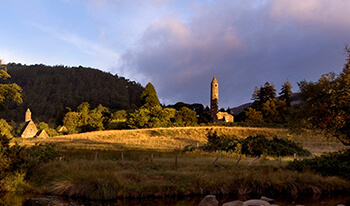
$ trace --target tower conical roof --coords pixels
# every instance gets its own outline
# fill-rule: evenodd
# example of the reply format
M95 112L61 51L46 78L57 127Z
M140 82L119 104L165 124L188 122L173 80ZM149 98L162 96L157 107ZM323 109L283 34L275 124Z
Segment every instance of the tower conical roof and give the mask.
M214 82L217 83L218 82L215 76L214 75L212 82L213 84Z

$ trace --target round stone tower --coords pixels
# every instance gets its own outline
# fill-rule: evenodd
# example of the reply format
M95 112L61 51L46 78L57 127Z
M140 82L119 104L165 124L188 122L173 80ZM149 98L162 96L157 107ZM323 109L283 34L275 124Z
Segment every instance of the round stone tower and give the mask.
M215 122L216 122L216 114L218 113L219 105L218 98L219 100L219 91L218 82L215 76L214 77L211 83L211 105L210 103L211 113L212 121Z

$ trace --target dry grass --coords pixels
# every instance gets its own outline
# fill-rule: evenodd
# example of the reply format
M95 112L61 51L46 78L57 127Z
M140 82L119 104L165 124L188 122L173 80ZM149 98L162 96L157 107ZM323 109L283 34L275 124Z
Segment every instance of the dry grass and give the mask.
M136 198L153 197L205 195L207 194L251 196L278 196L282 194L295 197L301 194L317 194L334 191L349 190L350 186L346 180L334 177L323 177L309 173L300 173L283 169L276 161L270 161L266 160L258 162L253 167L247 166L250 160L245 159L238 166L234 166L236 160L228 157L222 157L214 165L209 166L214 157L201 157L179 156L176 168L174 158L155 155L152 162L146 157L137 160L127 155L124 161L118 160L102 160L96 161L79 159L67 161L57 161L45 164L35 171L37 176L31 180L37 183L38 188L46 187L44 191L56 195L63 195L73 197L79 197L91 199Z
M146 150L176 150L181 149L185 146L190 144L195 145L201 145L205 144L207 140L206 136L208 132L217 132L218 135L227 135L234 136L238 138L245 138L249 136L254 136L260 134L264 135L268 138L276 137L286 139L292 139L314 154L319 154L325 152L331 152L340 150L346 148L342 144L334 139L327 139L324 135L315 133L310 131L299 134L291 134L285 129L262 128L242 127L183 127L179 128L160 128L148 129L126 130L101 131L55 137L46 139L28 139L24 140L20 139L14 140L21 144L30 145L38 142L43 143L48 143L52 142L64 147L74 149L86 149L109 150L137 149Z
M281 162L273 159L261 158L251 166L247 166L252 159L244 157L236 167L237 155L223 152L209 153L204 152L182 153L182 148L186 145L202 145L207 143L207 132L215 132L219 135L227 135L244 138L261 134L269 138L277 137L294 140L315 154L342 149L342 145L333 140L328 140L324 136L310 132L302 134L290 134L284 129L237 127L186 127L184 128L166 128L127 130L93 132L80 134L61 136L45 139L13 139L20 144L29 146L38 143L55 143L62 154L61 159L39 166L33 173L31 182L38 192L92 199L111 199L119 197L154 197L200 195L209 194L232 195L257 195L274 196L282 194L296 196L301 193L307 193L314 194L341 190L350 191L350 185L348 181L334 177L323 177L308 172L302 173L285 170L284 165L292 159L284 158ZM220 157L214 165L210 165L216 157ZM174 163L177 154L177 164Z

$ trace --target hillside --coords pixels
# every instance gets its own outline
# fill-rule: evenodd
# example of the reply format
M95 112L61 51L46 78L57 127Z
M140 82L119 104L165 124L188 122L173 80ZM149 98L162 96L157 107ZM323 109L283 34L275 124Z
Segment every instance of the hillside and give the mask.
M83 102L88 102L93 109L100 104L113 110L130 109L135 108L140 106L140 95L143 89L140 84L118 76L95 69L80 67L51 66L39 65L24 65L11 63L7 65L8 72L12 77L8 80L0 82L3 83L16 83L22 87L24 96L22 104L18 106L12 103L8 104L9 111L2 113L0 117L17 122L22 122L24 117L24 113L27 108L30 108L33 114L33 119L38 121L53 122L59 123L62 119L67 107L74 109Z
M158 128L144 129L122 130L98 131L78 134L59 136L45 139L35 138L26 140L25 142L19 139L16 140L19 144L32 145L36 143L54 143L61 147L66 148L68 151L76 149L91 150L110 150L114 151L127 149L146 150L156 150L167 151L180 150L187 145L204 145L207 141L207 136L208 132L215 132L219 135L228 135L243 139L249 136L263 135L270 139L274 137L293 140L314 154L320 154L324 152L331 152L345 149L345 146L335 139L327 139L325 136L308 131L300 134L289 134L287 129L264 128L246 127L177 127L173 128Z

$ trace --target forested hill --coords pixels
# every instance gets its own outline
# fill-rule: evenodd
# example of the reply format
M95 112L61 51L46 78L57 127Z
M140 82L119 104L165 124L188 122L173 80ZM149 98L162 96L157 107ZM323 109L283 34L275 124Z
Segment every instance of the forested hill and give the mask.
M136 108L140 106L140 96L143 88L140 84L118 76L95 69L79 67L52 66L38 65L24 65L11 63L6 66L11 78L0 83L17 83L23 90L24 96L22 104L18 106L12 103L8 105L10 111L6 112L2 112L1 117L11 121L20 122L24 121L24 112L28 107L32 112L32 116L33 120L43 121L47 122L52 121L60 122L66 111L66 107L74 109L83 102L88 102L93 109L100 104L113 110L128 109Z

